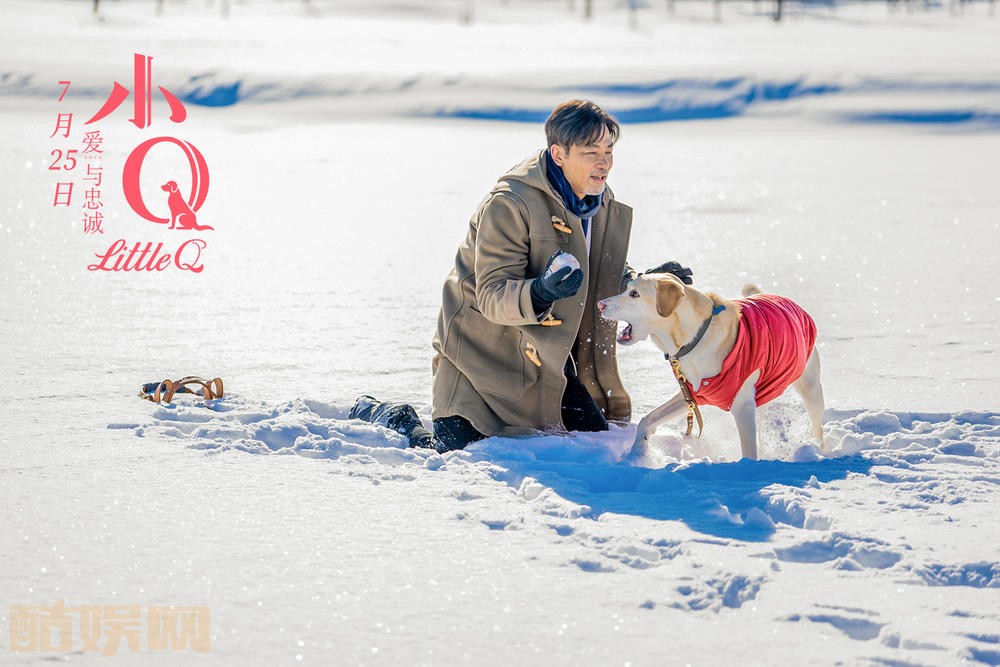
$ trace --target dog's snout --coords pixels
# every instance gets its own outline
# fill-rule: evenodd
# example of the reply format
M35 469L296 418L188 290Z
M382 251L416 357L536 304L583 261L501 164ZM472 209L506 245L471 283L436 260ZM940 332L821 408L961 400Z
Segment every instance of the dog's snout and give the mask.
M607 306L607 303L603 300L602 300L597 303L597 307L599 311L603 312Z

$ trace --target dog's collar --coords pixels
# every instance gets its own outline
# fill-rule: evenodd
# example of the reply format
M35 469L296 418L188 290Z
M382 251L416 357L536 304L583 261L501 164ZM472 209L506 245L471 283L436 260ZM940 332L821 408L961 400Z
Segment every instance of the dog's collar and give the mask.
M694 338L688 343L680 348L672 358L667 352L663 355L670 365L679 384L681 393L688 407L686 436L692 434L694 421L696 418L699 426L699 438L703 429L703 420L696 401L689 386L686 378L680 368L679 359L695 348L707 331L712 320L715 316L725 310L725 306L721 304L715 304L710 315L700 326Z
M715 304L710 315L700 326L694 338L689 342L680 348L673 357L668 353L663 354L665 358L669 363L672 359L679 359L693 350L701 340L707 331L713 318L718 314L725 310L724 304Z

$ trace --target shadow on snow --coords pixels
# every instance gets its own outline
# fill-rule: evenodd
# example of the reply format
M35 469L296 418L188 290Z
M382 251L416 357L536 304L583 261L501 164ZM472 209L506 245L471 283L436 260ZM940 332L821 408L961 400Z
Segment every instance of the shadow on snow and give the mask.
M776 531L776 522L800 526L805 519L781 504L773 504L765 490L773 485L802 488L845 478L852 473L867 474L874 464L871 460L857 456L802 462L742 460L734 463L702 462L672 464L660 469L641 468L613 462L584 462L566 459L565 453L573 448L572 443L543 450L505 447L503 443L517 442L500 438L469 447L474 457L502 466L493 476L515 488L520 488L524 479L533 478L566 500L589 508L588 516L595 518L607 512L637 516L659 521L670 520L682 522L695 531L716 537L754 542L765 541Z

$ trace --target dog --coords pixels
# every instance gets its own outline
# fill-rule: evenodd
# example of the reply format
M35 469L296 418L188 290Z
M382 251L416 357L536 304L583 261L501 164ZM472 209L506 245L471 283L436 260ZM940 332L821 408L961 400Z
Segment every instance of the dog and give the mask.
M743 458L757 459L756 408L778 397L791 385L802 396L811 424L811 436L823 443L822 419L825 407L820 375L820 358L815 346L816 328L812 318L789 298L761 293L754 285L743 289L744 299L726 300L690 287L671 274L651 272L629 281L623 293L597 302L602 318L626 322L617 340L620 345L630 345L649 337L668 359L674 358L696 405L712 404L734 414ZM662 424L683 414L689 408L683 390L641 419L628 458L633 461L645 455L651 434Z
M160 187L163 191L168 192L168 197L167 201L170 212L170 224L169 229L175 229L175 227L185 230L195 230L199 231L214 230L213 227L206 225L202 226L197 224L197 216L180 193L176 182L171 180Z

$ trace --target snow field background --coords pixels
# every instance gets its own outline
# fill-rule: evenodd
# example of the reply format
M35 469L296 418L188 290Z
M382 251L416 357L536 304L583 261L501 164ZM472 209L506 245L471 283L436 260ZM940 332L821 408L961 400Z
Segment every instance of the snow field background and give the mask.
M778 27L740 4L717 26L683 3L677 20L650 9L637 33L609 3L593 24L567 23L563 4L485 5L473 27L454 26L451 8L430 16L338 12L331 2L309 17L286 3L237 4L228 24L195 3L172 3L162 20L137 3L109 3L100 23L75 3L4 2L0 138L9 151L0 183L3 368L0 433L9 453L0 463L0 634L6 644L12 604L204 604L212 609L211 653L5 654L3 663L270 664L724 664L1000 664L997 528L1000 440L996 396L998 102L997 27L976 4L964 18L924 12L887 18L883 5L795 11ZM797 397L786 396L760 411L764 462L739 462L731 417L709 409L700 441L662 428L649 468L619 465L635 426L604 433L487 441L447 456L407 450L398 435L344 417L358 392L410 402L429 418L431 340L442 281L474 206L501 172L541 145L541 125L509 121L585 93L620 114L729 111L726 119L626 124L610 183L636 212L629 262L640 268L676 258L695 268L696 285L733 297L746 281L796 298L818 320L827 402L827 454L814 448ZM113 78L127 83L135 50L154 55L154 77L175 92L244 84L232 107L189 106L183 133L203 151L212 169L212 190L200 215L212 225L204 276L93 275L82 269L99 244L50 204L53 181L46 168L56 96L44 82L80 77L66 103L82 114L100 105ZM154 406L132 396L141 382L191 373L222 376L230 393L209 405ZM673 391L668 371L651 344L619 351L637 419ZM135 220L111 189L106 237L178 238ZM104 123L109 171L138 140L123 108ZM843 87L839 92L748 102L747 92L794 81ZM62 35L67 53L37 48L42 28ZM915 116L960 112L970 113L962 122L917 123ZM519 40L539 51L511 50Z

